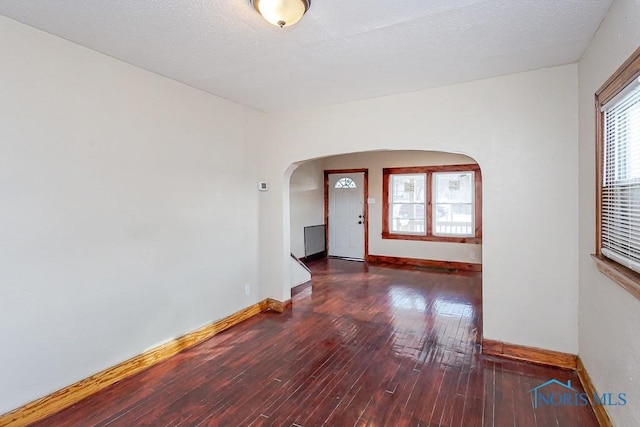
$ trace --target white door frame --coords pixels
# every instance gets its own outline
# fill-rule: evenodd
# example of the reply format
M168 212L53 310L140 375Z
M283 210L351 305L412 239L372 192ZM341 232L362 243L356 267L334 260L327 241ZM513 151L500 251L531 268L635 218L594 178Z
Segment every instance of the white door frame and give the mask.
M336 174L359 173L364 173L363 199L364 225L364 260L368 261L369 252L368 251L369 218L368 197L368 169L336 169L332 170L324 170L324 207L325 231L325 250L328 255L329 253L329 174Z

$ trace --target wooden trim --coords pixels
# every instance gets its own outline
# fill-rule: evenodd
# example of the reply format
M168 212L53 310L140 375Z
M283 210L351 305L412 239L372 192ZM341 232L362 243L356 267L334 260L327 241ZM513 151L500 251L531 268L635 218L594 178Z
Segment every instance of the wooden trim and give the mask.
M368 168L355 168L353 169L338 169L324 170L324 211L325 233L325 252L328 257L329 253L329 174L335 174L364 173L363 190L363 194L364 234L364 259L367 259L369 251L369 208L368 201L369 193Z
M605 142L604 133L605 129L603 107L634 80L640 77L640 48L638 48L613 74L595 93L595 104L596 178L596 213L596 249L593 258L599 271L629 292L636 298L640 299L640 274L614 261L602 256L602 202L604 163L604 148Z
M299 258L301 262L305 263L311 262L317 260L323 259L327 257L327 253L328 252L324 251L305 257Z
M575 370L577 365L577 357L576 355L549 350L502 342L483 338L482 343L482 354L491 355L516 360L557 367L567 369Z
M594 401L593 396L597 394L597 391L582 361L578 356L577 361L576 372L588 398L592 408L601 427L613 427L614 425L606 410L605 406Z
M424 167L403 167L399 168L383 168L383 177L382 200L383 207L382 226L382 239L411 240L425 240L429 238L433 238L431 231L431 198L431 181L432 183L431 173ZM424 204L425 222L426 234L412 234L390 233L390 205L391 205L389 192L390 188L390 176L394 174L420 174L425 175L425 200Z
M307 272L311 274L311 270L309 268L301 259L296 256L291 251L290 255L293 260L299 265L307 271Z
M366 168L355 168L351 169L334 169L324 170L325 175L334 174L339 174L360 173L368 173L368 169Z
M439 165L437 166L425 166L403 167L398 167L384 168L383 170L387 171L391 174L401 174L424 173L445 172L468 171L480 171L479 165L475 163L471 163L469 164Z
M303 292L308 289L312 287L312 282L311 280L296 286L291 289L291 295L294 296Z
M329 238L330 238L329 233L329 173L325 169L324 174L324 213L325 235L325 253L329 256L329 249L330 245Z
M364 199L363 203L364 227L364 259L366 260L369 254L369 206L368 202L369 194L369 189L368 170L364 170Z
M597 269L603 274L608 277L630 293L636 298L640 300L640 274L624 266L601 255L592 254L591 256L595 262Z
M390 264L404 266L413 266L430 268L456 270L472 272L482 272L482 264L477 264L447 261L432 260L396 257L376 255L368 255L367 262L374 264Z
M478 164L462 164L460 165L450 165L383 168L382 209L382 239L443 242L452 243L482 244L482 174ZM474 205L475 227L474 237L439 236L434 235L432 222L433 210L433 198L432 194L433 184L433 173L442 172L455 172L458 171L474 171ZM425 212L426 234L413 234L391 233L389 221L389 176L393 174L413 174L418 173L426 175L426 187Z
M475 236L481 243L483 233L482 222L482 202L483 198L482 187L482 173L479 167L474 171L475 183L474 193L475 199L474 207L475 211Z
M428 241L438 242L457 243L478 244L482 244L482 239L475 237L455 237L447 236L419 235L399 234L384 232L383 231L382 236L383 239L398 240L405 240ZM431 221L429 221L427 228L430 229L431 227Z
M0 416L0 426L21 426L32 423L45 417L62 410L99 391L115 383L138 373L186 349L202 342L227 329L268 309L276 310L281 306L276 303L286 306L287 303L280 303L274 300L268 299L257 303L215 322L152 349L64 388Z
M640 46L631 55L596 92L596 97L600 100L600 105L604 105L613 98L632 81L640 76Z
M600 105L597 95L595 98L595 116L596 138L596 211L595 215L596 219L596 254L600 255L602 247L602 185L603 173L604 151L604 114L601 110Z
M432 194L433 186L433 173L426 173L426 183L425 181L426 189L425 201L426 203L425 208L426 236L419 236L421 240L426 240L430 238L435 239L438 241L444 237L440 236L433 236L433 217L433 198ZM383 202L385 205L389 205L388 193L385 198L383 196ZM383 232L383 238L394 238L396 237L389 237L394 235L390 233L385 237ZM402 235L399 237L414 237L407 235ZM382 230L389 231L388 228ZM389 220L388 215L385 219ZM407 240L413 240L412 238Z
M390 215L389 210L389 179L390 173L385 173L383 168L383 175L382 198L382 238L384 239L386 235L389 235L389 219Z
M293 300L289 299L283 302L270 298L269 298L265 301L267 301L267 309L278 313L282 313L286 311L287 310L292 308L292 301Z

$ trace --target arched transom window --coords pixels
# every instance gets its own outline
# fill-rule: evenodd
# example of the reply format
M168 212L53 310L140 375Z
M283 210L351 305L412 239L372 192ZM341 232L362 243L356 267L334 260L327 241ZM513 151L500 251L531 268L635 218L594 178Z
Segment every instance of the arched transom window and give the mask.
M334 188L339 189L353 189L357 188L356 184L355 183L352 179L347 177L343 177L337 181Z

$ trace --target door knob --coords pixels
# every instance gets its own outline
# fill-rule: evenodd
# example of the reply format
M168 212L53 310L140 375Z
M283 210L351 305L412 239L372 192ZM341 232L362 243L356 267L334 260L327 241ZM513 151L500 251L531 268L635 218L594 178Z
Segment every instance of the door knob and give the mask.
M358 224L363 224L363 221L358 221Z

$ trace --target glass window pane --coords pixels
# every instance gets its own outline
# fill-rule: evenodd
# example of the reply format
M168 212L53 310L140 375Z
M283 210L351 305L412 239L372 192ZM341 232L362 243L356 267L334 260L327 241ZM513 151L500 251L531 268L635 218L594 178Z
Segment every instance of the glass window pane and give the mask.
M474 191L475 183L474 172L446 172L446 173L433 173L433 234L448 236L475 236L475 223Z
M402 234L413 234L426 235L426 219L425 212L426 206L425 202L426 174L395 174L390 176L390 187L389 231L393 233Z
M395 175L391 175L391 191L390 191L392 203L408 202L411 203L425 203L425 192L426 174L405 175Z
M397 233L424 234L426 233L425 220L425 204L393 204L391 207L391 218L392 216L390 231Z
M425 219L425 204L392 204L391 214L393 219Z
M353 189L357 188L356 184L355 183L351 178L345 177L338 180L335 185L334 188L339 189Z

